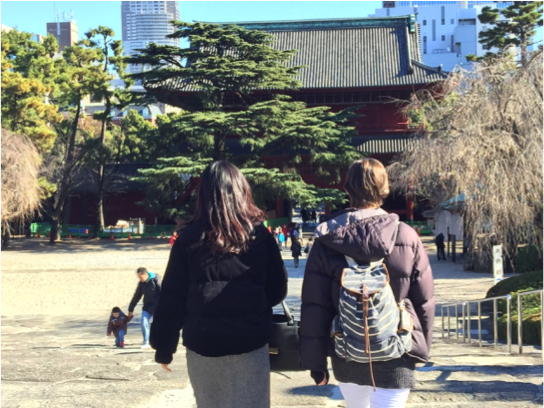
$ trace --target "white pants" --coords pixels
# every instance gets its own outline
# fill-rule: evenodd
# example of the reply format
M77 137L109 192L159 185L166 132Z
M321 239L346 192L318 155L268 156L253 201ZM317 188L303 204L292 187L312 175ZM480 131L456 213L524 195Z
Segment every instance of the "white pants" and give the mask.
M347 404L347 408L404 408L406 404L410 391L410 389L390 389L376 388L375 392L373 386L363 386L351 383L343 383L339 382L339 387Z

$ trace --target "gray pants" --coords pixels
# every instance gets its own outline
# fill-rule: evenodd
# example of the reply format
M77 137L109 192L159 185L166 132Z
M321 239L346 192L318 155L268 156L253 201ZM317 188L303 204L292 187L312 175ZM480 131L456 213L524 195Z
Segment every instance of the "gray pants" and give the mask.
M270 408L270 370L269 351L268 344L259 349L245 354L220 357L205 357L187 349L187 363L189 376L194 392L198 408Z

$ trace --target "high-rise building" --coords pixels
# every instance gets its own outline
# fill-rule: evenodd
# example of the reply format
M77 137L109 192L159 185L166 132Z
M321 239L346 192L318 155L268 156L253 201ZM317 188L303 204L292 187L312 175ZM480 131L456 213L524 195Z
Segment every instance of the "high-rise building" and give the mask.
M456 65L466 68L471 66L466 59L467 54L482 56L487 52L495 50L485 50L478 41L480 32L489 29L490 25L480 23L478 17L483 7L488 6L501 9L513 3L511 2L479 1L382 1L383 8L376 10L374 14L368 17L378 17L399 16L415 14L416 22L420 24L421 43L424 64L431 66L441 66L444 71L452 71Z
M74 19L72 21L47 23L47 33L55 36L57 40L59 47L59 51L63 51L65 47L69 47L72 46L78 42L78 27Z
M122 38L125 48L125 55L135 55L138 49L143 49L148 43L155 43L159 45L166 45L179 46L179 40L166 38L166 35L174 33L174 27L168 22L172 20L179 20L178 1L122 1ZM128 71L135 73L141 71L141 66L130 65Z

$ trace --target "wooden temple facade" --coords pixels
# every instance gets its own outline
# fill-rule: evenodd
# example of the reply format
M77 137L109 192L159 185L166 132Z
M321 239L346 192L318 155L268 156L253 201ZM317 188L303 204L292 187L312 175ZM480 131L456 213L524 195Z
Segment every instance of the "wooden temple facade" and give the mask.
M419 28L413 15L397 17L312 20L229 23L269 32L277 39L273 47L280 49L297 49L298 51L289 63L293 66L303 65L307 67L301 71L299 79L302 85L298 91L282 91L297 100L306 102L308 106L329 106L333 112L353 106L363 106L356 112L362 115L356 122L357 135L351 139L353 144L363 155L379 159L387 166L395 156L406 148L415 131L410 128L407 117L401 112L403 101L408 100L414 91L436 88L447 75L439 69L423 65ZM162 86L152 88L160 102L179 107L189 93L182 85L171 82ZM391 197L384 204L384 209L399 214L402 220L414 219L414 209L411 200L403 197ZM342 189L343 182L333 186L326 184L316 176L308 160L304 160L298 169L305 182L321 187L333 187ZM269 156L262 159L267 167L277 167L283 160L282 156ZM284 216L289 206L279 198L274 209L276 217ZM241 146L234 138L225 143L233 154ZM236 96L226 98L225 102L235 109L237 104ZM106 218L111 219L108 208L117 208L108 200L106 204ZM134 214L125 214L124 218L141 217L135 207ZM141 197L142 192L133 191L128 195Z

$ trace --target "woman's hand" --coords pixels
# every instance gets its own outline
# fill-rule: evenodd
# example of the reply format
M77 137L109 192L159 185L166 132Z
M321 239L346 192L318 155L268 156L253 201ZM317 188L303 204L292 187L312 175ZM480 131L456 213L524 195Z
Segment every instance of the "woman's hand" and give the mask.
M322 382L317 385L319 386L323 386L327 384L327 382L328 382L326 377L324 373L324 378Z
M321 386L327 385L329 380L329 376L328 372L318 371L311 371L311 376L314 380L316 384L316 385Z
M172 371L169 367L168 369L168 364L161 364L161 366L164 370L168 372L172 372Z

